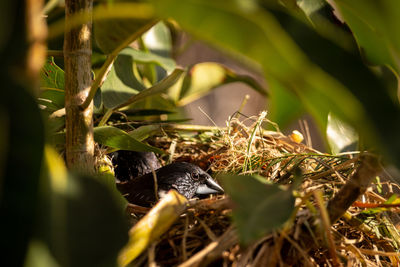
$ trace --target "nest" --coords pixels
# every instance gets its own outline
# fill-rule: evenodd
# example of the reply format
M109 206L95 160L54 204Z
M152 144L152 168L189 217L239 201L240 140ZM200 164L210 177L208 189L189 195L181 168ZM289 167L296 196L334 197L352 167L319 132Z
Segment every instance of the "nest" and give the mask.
M343 265L352 266L397 266L400 262L400 237L396 225L400 220L396 213L398 202L394 194L399 186L389 180L382 181L373 174L380 169L376 167L372 172L358 152L341 155L332 155L319 152L299 142L298 136L286 136L278 131L265 131L265 124L271 124L262 113L259 117L246 119L252 121L251 125L247 126L245 121L234 118L229 121L226 128L199 128L193 127L182 132L182 127L166 127L163 135L152 139L152 144L169 152L162 160L167 163L173 161L189 161L211 171L217 180L221 173L257 174L269 181L289 187L296 182L296 170L301 170L301 184L296 191L296 209L291 219L280 229L272 232L247 246L241 244L231 219L233 205L228 196L213 196L208 199L192 200L186 203L182 214L177 214L177 219L162 235L155 237L133 262L135 266L147 265L152 266L236 266L335 266ZM372 176L353 186L363 193L355 202L351 200L352 205L339 211L335 210L335 203L343 204L349 201L345 191L354 177L364 175ZM130 207L130 215L140 219L147 210L140 210ZM333 215L336 211L338 218ZM332 225L329 219L333 219Z

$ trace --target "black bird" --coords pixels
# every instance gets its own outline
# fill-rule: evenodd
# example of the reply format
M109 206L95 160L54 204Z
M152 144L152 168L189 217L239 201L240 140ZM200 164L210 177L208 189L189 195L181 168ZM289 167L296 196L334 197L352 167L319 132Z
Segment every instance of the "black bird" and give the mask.
M174 189L189 199L197 196L222 193L225 191L208 174L199 167L193 164L184 162L177 162L165 166L156 170L155 172L157 181L157 197L160 198L171 189ZM117 187L119 190L127 199L131 203L143 206L149 206L156 202L154 179L153 173L149 173L144 175L122 183L117 183Z
M127 181L151 172L161 167L161 166L156 156L153 152L140 152L123 150L119 150L111 154L114 167L115 176L118 181Z

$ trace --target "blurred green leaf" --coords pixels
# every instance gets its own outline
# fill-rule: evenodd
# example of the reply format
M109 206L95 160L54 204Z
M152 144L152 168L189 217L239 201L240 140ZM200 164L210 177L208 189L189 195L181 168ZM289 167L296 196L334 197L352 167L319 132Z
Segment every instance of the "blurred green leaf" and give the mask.
M36 102L31 93L27 88L21 86L21 82L12 80L13 75L9 75L9 69L0 72L0 80L5 89L0 100L0 121L2 128L0 158L1 162L0 179L0 211L2 219L0 221L0 245L2 252L8 257L2 257L1 266L22 266L24 261L29 241L32 236L36 218L36 211L38 202L39 182L43 154L44 138L44 130L42 118Z
M203 96L212 90L227 83L242 82L248 85L263 95L267 95L266 89L262 87L259 83L249 76L245 75L240 75L227 68L220 64L211 62L206 62L194 65L188 70L179 93L179 99L177 102L177 106L183 106Z
M218 1L204 1L190 0L183 2L175 0L154 1L157 10L161 16L173 17L186 29L196 36L209 42L232 54L250 64L261 64L268 82L269 76L277 81L287 90L292 90L303 102L305 106L316 118L322 129L325 129L327 115L332 108L338 114L349 117L349 120L359 122L364 120L361 106L355 97L343 86L317 66L313 64L293 41L270 12L257 8L240 10L233 0L229 6ZM293 26L303 23L292 18ZM319 43L315 42L312 46L323 48ZM337 104L340 98L341 104Z
M35 267L39 266L44 267L60 267L60 266L55 259L51 254L48 247L47 246L44 242L37 240L31 240L28 251L27 257L25 262L24 267Z
M46 166L49 174L43 185L47 187L46 193L43 197L40 210L40 233L54 257L61 266L115 266L118 252L128 240L127 232L128 228L124 215L124 210L111 190L105 184L94 177L68 174L62 160L53 149L46 148Z
M99 48L106 54L112 53L116 50L121 50L127 46L153 26L156 22L153 18L118 18L120 11L118 8L125 8L124 12L131 13L133 17L143 8L147 11L146 6L136 5L129 6L122 3L118 3L116 0L116 3L111 5L101 4L98 6L106 10L109 9L107 16L109 18L104 19L106 13L97 12L100 14L96 14L96 8L94 11L95 15L94 26L94 37Z
M169 29L164 22L161 21L156 24L148 31L143 35L143 41L147 48L153 53L166 58L171 57L172 47L171 33Z
M307 19L310 23L316 30L320 34L342 47L349 50L353 50L357 49L354 37L351 33L347 25L338 18L336 13L333 7L325 0L298 0L297 3L308 19ZM299 12L295 12L296 15L302 17L302 16Z
M235 205L233 212L233 218L234 222L237 226L239 235L242 242L247 244L280 227L288 220L294 210L294 200L291 190L283 190L278 185L262 183L256 178L251 176L229 175L223 175L222 180L224 188L233 201Z
M100 127L94 127L94 135L95 141L103 145L118 149L125 150L139 151L142 152L146 151L150 151L161 154L165 154L162 150L142 143L135 139L127 133L115 127L109 126L104 126Z
M342 16L351 29L360 47L365 54L367 58L372 64L381 65L389 65L399 76L400 70L398 59L400 53L400 26L398 22L400 15L400 2L396 0L377 1L371 0L356 0L352 1L334 0Z
M297 2L298 6L302 9L307 16L312 16L310 15L314 14L320 10L327 5L327 4L326 0L297 0Z
M132 19L108 19L106 20L100 20L94 22L94 34L96 42L99 48L106 54L110 54L115 50L127 46L145 32L149 29L154 25L154 21L150 20L139 21Z
M269 114L268 118L272 121L276 123L280 128L284 129L287 127L297 119L299 119L305 112L304 106L298 98L293 92L288 90L277 81L271 78L270 78L268 82L268 87L271 93L270 101L268 107Z
M11 33L12 33L14 25L10 25L9 22L11 21L12 15L17 7L16 3L14 1L8 2L10 1L2 1L0 4L0 51L3 51L3 49L6 45Z
M142 254L149 245L159 239L173 224L187 208L188 204L188 200L183 196L174 190L170 190L152 209L152 210L139 220L129 231L129 243L122 249L118 259L118 263L120 267L131 266L141 266L133 261Z
M94 177L97 181L106 186L113 196L113 198L116 202L122 209L124 211L128 203L126 199L117 188L116 185L116 181L115 174L111 166L111 162L105 162L103 158L98 161L98 169L96 174ZM104 155L103 157L108 157Z
M353 127L352 127L338 118L333 114L329 112L326 132L328 143L333 154L337 154L342 152L357 151L358 149L358 134Z
M160 21L142 36L142 45L145 50L162 57L168 58L172 58L172 39L170 30L163 21ZM154 64L149 64L144 66L144 70L148 72L147 77L151 77L149 79L153 84L159 81L164 78L167 74L166 69Z
M127 48L123 50L125 55L130 55L133 59L135 62L140 63L148 64L149 63L153 63L163 68L168 72L172 72L175 68L176 66L175 61L171 58L166 57L158 55L154 53L142 51L140 50L136 50L132 48Z
M326 111L328 106L330 111L346 122L349 122L357 131L363 135L369 146L374 145L387 154L400 166L400 142L397 137L400 135L400 109L398 104L394 102L383 82L366 66L358 54L354 54L347 51L338 46L334 43L322 37L305 25L282 13L276 13L280 21L287 31L313 62L347 88L347 92L341 95L339 90L330 90L326 87L321 87L321 93L327 94L326 96L315 94L318 91L310 92L304 92L300 97L312 113L317 118L322 114L321 111ZM329 112L324 114L327 116Z
M379 143L378 147L389 153L392 159L400 166L400 143L397 138L400 134L400 114L398 105L391 100L381 82L364 64L360 57L354 52L350 52L321 36L301 21L277 9L270 10L267 5L263 8L239 9L234 0L228 5L219 1L208 1L188 0L183 2L176 0L166 0L160 1L154 0L156 11L162 16L174 17L179 24L197 37L205 40L219 47L225 51L239 55L238 59L249 59L262 65L267 81L270 77L276 80L287 90L293 91L303 103L304 107L311 113L323 132L326 128L327 117L329 112L333 112L340 118L354 126L365 135L369 144Z

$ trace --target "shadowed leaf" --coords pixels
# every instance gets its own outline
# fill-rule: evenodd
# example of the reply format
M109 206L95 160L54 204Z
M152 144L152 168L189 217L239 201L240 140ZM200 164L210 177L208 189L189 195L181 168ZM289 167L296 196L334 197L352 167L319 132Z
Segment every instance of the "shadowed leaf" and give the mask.
M259 179L251 176L227 175L223 175L222 180L224 189L232 199L235 205L233 213L233 218L234 222L237 226L240 238L243 243L247 244L280 227L288 220L294 209L294 198L291 191L281 189L278 185L262 183Z
M42 235L54 257L61 266L115 266L118 252L127 241L127 224L124 217L123 207L114 192L106 185L104 180L100 181L95 177L68 174L62 160L53 149L46 148L46 165L48 172L47 180L42 183L47 186L47 194L43 195L42 203L40 211L40 228Z
M131 136L127 133L117 128L110 126L103 126L94 128L94 137L95 141L103 145L118 149L125 150L140 151L142 152L147 151L151 151L156 153L163 154L164 152L159 149L145 144L138 141Z

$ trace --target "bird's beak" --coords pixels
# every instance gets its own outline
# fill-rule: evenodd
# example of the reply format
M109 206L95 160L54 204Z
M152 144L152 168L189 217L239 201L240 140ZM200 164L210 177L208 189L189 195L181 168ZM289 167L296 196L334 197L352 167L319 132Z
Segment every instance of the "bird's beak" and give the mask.
M223 188L219 185L210 177L208 177L207 179L206 177L205 183L200 185L199 186L196 191L196 194L200 195L213 194L224 193L224 192Z

